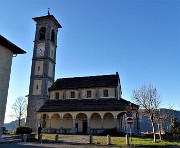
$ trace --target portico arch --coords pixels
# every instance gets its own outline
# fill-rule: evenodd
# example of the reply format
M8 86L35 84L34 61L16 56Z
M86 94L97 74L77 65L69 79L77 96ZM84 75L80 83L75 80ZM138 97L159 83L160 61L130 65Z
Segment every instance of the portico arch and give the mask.
M65 115L64 113L63 120L63 124L62 122L63 126L61 127L65 128L69 128L69 129L73 127L73 123L72 122L73 118L71 114L70 113L66 113Z
M60 115L58 114L53 114L51 118L51 128L55 128L59 129L60 127Z
M114 117L112 113L108 112L109 113L105 113L103 117L103 128L108 128L109 129L110 128L114 128Z
M77 134L79 132L83 133L87 133L87 115L84 113L80 113L76 115L75 126Z
M97 129L98 128L102 128L101 119L101 117L99 113L93 113L91 116L90 121L91 119L91 128Z
M40 118L40 123L42 126L42 128L48 128L50 123L49 119L49 115L47 114L42 114Z

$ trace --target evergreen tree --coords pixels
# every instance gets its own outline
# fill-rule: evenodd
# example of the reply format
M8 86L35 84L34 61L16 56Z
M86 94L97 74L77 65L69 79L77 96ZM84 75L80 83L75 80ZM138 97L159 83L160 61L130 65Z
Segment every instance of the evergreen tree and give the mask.
M173 136L174 137L180 137L180 121L177 121L179 120L175 117L174 117L171 119L170 132Z

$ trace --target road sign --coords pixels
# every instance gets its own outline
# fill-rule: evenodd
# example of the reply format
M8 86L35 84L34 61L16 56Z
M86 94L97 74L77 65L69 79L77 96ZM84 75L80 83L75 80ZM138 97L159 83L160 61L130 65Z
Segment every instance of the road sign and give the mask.
M131 111L127 111L126 114L127 117L132 117L132 112Z
M133 122L133 118L131 117L129 117L125 120L127 120L127 124L132 124Z

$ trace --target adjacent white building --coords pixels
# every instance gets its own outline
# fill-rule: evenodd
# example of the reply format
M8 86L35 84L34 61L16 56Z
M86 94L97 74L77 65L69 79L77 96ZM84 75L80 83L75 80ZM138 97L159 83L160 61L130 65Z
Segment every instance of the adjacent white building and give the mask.
M26 52L8 40L1 35L0 36L0 127L2 128L4 126L4 122L6 107L8 92L10 76L12 61L12 57L17 55L18 54L22 54L26 53ZM1 139L1 134L0 137Z

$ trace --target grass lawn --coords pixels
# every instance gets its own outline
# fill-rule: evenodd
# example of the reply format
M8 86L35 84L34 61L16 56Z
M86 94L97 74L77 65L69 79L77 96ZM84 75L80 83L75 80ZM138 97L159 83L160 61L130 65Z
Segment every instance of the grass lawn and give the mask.
M175 139L170 136L164 135L162 136L163 140L158 140L158 134L157 137L157 142L155 143L153 143L153 136L151 135L147 135L149 136L141 137L132 137L131 147L132 146L140 147L145 146L149 146L162 147L167 146L165 147L172 146L180 146L180 138L177 138ZM89 138L86 134L86 136L81 135L64 135L60 134L59 137L59 143L64 142L73 142L77 143L80 142L84 143L89 143ZM126 142L125 136L121 137L111 137L111 144L114 145L123 146L127 145L126 144L125 140ZM107 137L105 136L93 136L93 144L104 145L108 144L107 143ZM43 143L51 143L55 141L55 135L57 134L43 134ZM80 137L82 138L78 139L78 136ZM80 140L83 139L84 141L82 142L82 140ZM85 137L86 138L83 138L81 137Z
M180 146L180 139L172 140L172 138L168 139L170 140L164 140L166 139L159 141L161 140L157 140L157 142L155 143L153 142L153 138L141 137L132 137L131 146L137 146L135 147L140 146L138 147L145 146L157 146L155 147L160 146ZM118 145L125 146L126 144L125 140L126 141L125 137L111 137L111 143L114 145ZM107 137L105 136L94 136L93 139L93 143L97 144L101 144L105 145L107 140L106 141Z

